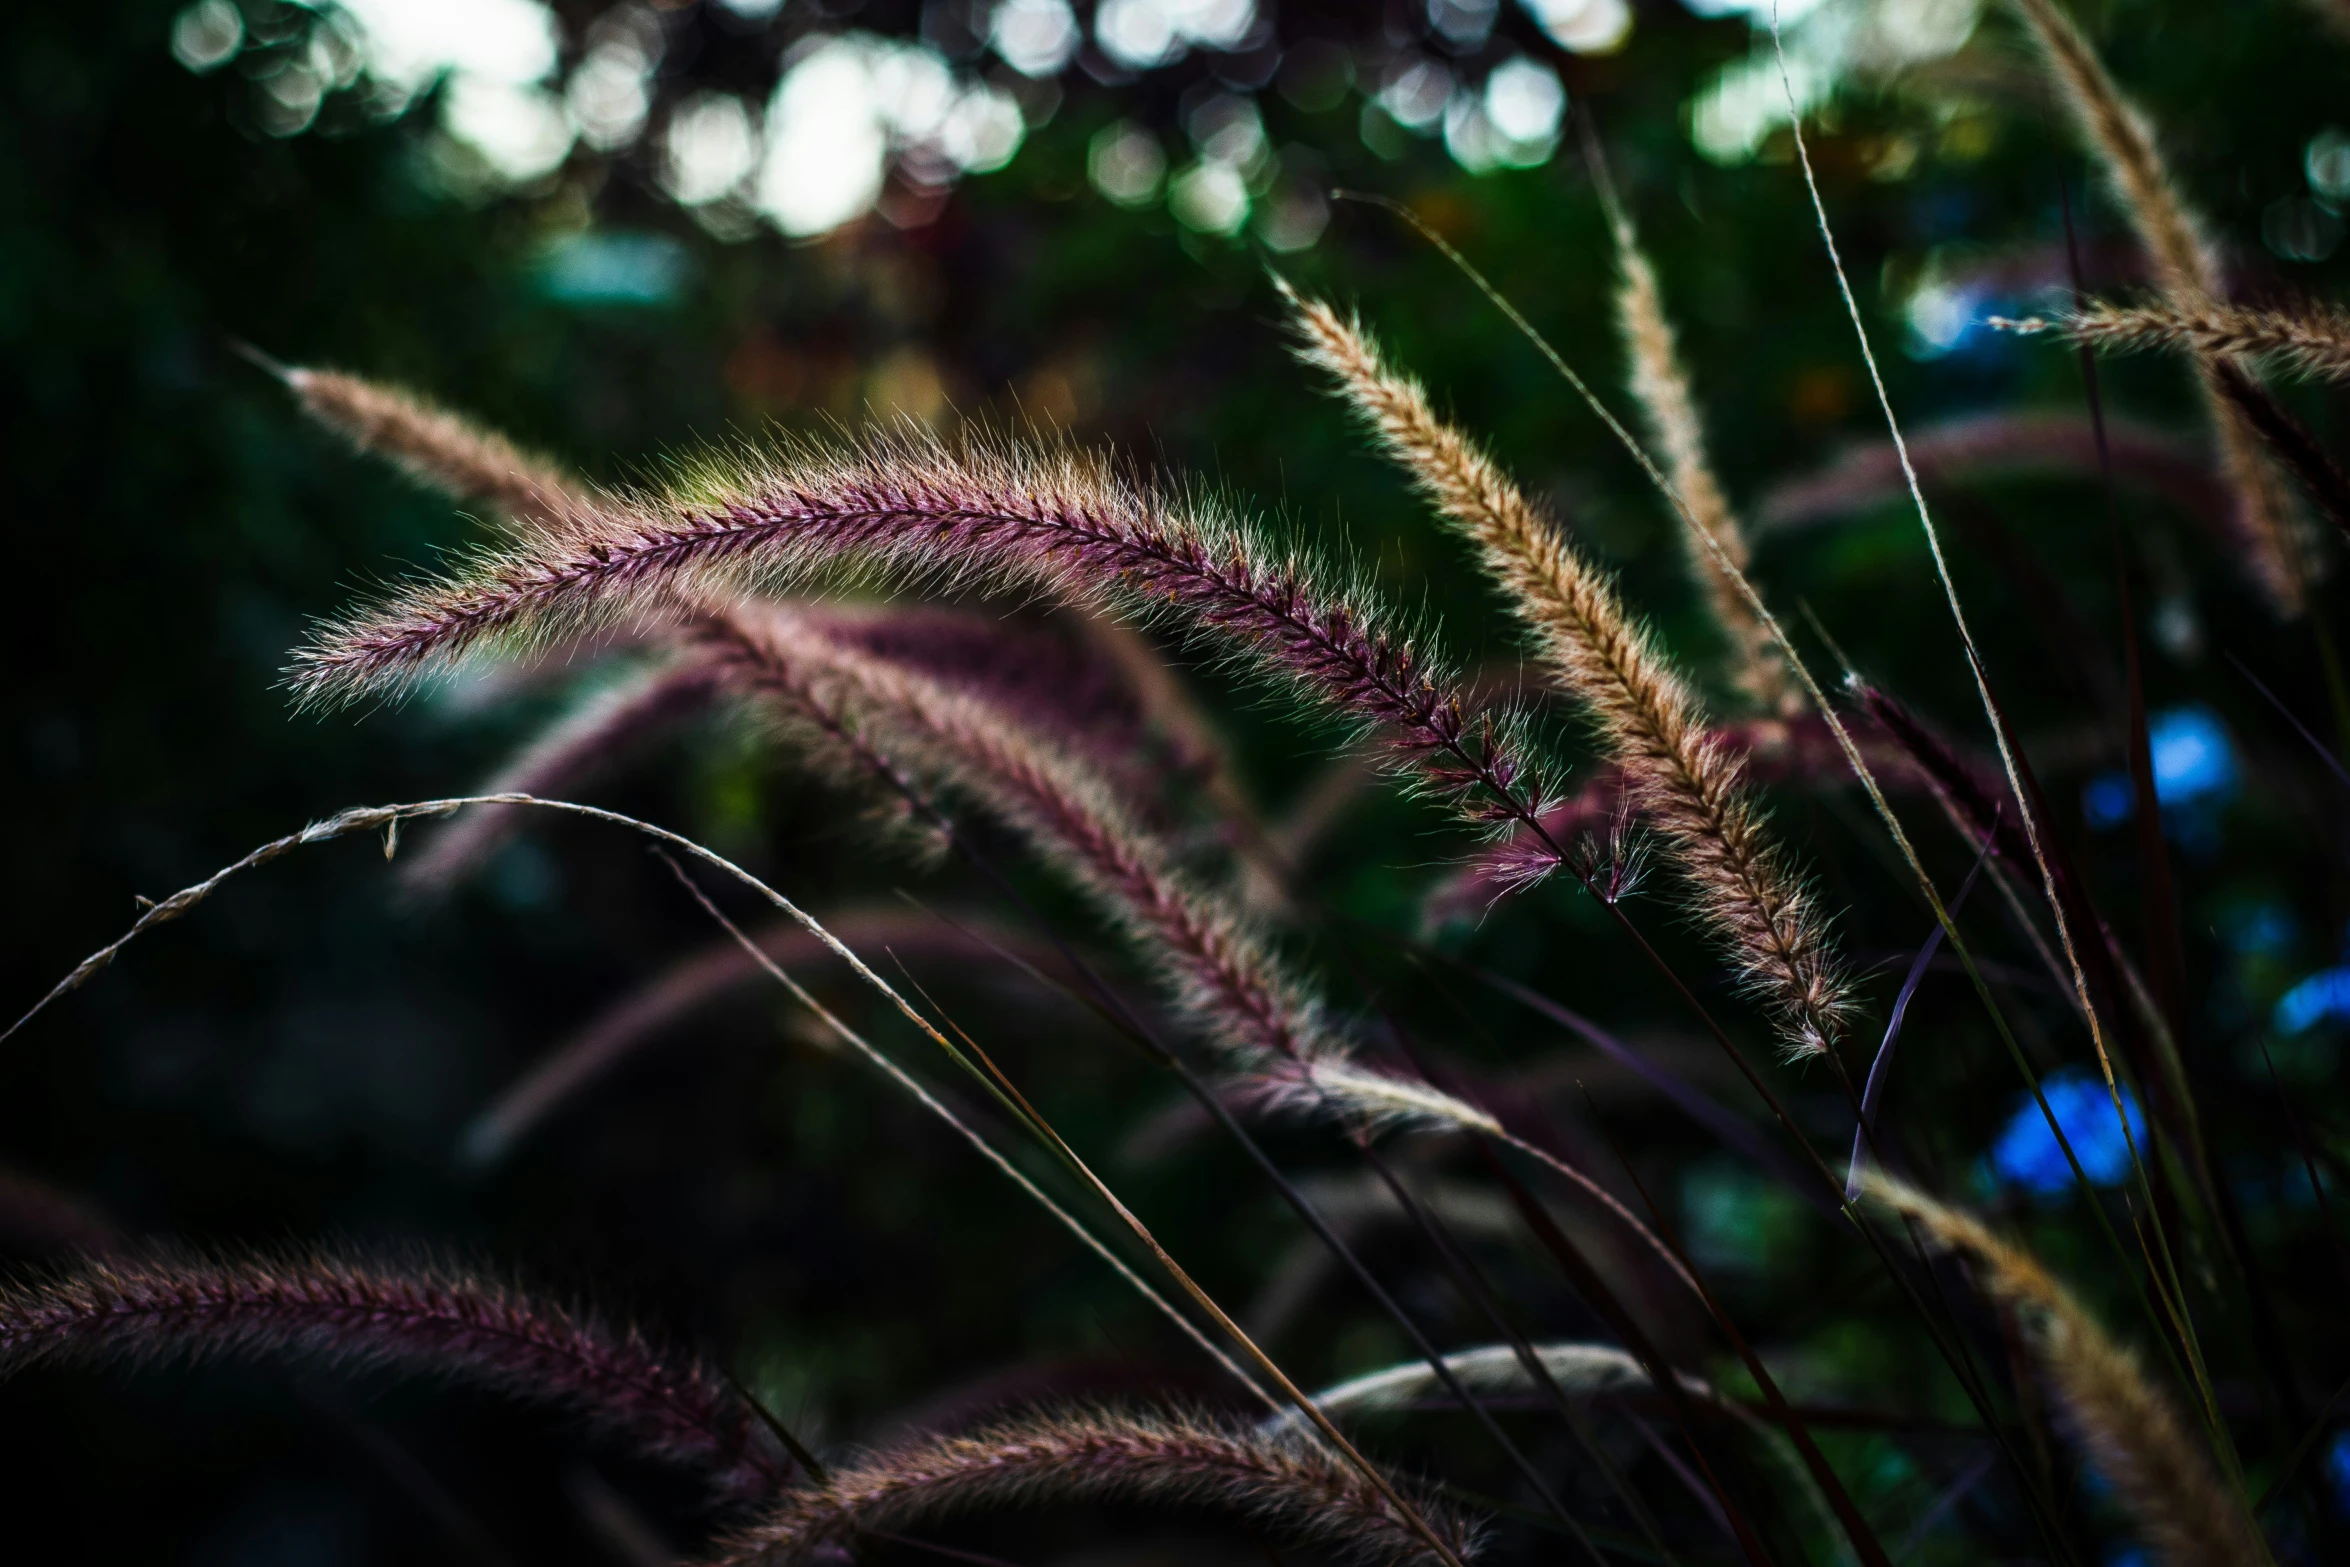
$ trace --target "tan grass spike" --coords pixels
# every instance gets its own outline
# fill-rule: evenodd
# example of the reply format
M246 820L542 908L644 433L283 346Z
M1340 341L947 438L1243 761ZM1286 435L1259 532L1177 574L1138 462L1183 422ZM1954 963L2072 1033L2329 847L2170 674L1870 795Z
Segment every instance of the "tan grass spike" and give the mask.
M2222 298L2224 291L2216 254L2196 215L2188 208L2161 157L2146 119L2126 101L2089 42L2052 0L2012 0L2032 34L2083 136L2103 165L2107 180L2148 254L2155 281L2173 309L2194 315ZM2197 351L2198 380L2220 449L2222 465L2236 499L2236 522L2252 574L2279 614L2294 619L2305 608L2307 560L2300 513L2257 436L2217 386L2217 355Z
M2256 1567L2270 1558L2250 1519L2134 1354L2113 1339L2076 1299L2026 1251L1994 1234L1978 1220L1872 1170L1863 1181L1864 1199L1907 1219L1934 1248L1962 1255L1975 1265L1981 1287L2017 1312L2037 1362L2060 1401L2070 1433L2096 1465L2161 1567Z
M1687 563L1733 653L1733 682L1762 710L1792 717L1803 702L1789 678L1783 657L1727 571L1750 569L1751 552L1743 526L1727 500L1709 460L1703 427L1653 268L1628 220L1618 213L1613 224L1621 276L1617 294L1618 323L1630 356L1629 388L1641 406L1683 507L1681 519ZM1720 559L1697 533L1700 529L1720 546Z
M1306 361L1330 373L1390 454L1451 524L1473 540L1564 686L1589 708L1606 748L1697 895L1698 911L1730 950L1744 977L1774 1012L1791 1057L1819 1056L1840 1036L1851 1003L1848 986L1811 896L1769 837L1742 783L1742 762L1710 738L1693 695L1624 607L1607 578L1577 554L1498 466L1466 436L1437 417L1418 383L1389 367L1360 325L1326 306L1291 294Z

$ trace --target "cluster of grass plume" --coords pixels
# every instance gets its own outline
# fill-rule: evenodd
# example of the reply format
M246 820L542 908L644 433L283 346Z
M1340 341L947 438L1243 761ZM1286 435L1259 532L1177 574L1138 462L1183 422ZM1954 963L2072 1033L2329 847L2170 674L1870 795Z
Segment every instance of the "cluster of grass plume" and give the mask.
M2228 1309L2218 1258L2263 1309L2197 1123L2181 1013L2101 910L1992 689L1923 491L1982 469L2135 467L2228 496L2240 562L2282 617L2310 612L2318 559L2281 476L2350 519L2350 483L2248 367L2346 379L2350 319L2328 304L2258 309L2229 300L2213 242L2084 34L2051 0L2013 2L2147 256L2159 297L2004 325L2110 353L2164 348L2188 356L2219 444L2217 477L2167 433L2044 413L1983 415L1905 440L1820 204L1815 207L1891 436L1754 507L1768 534L1906 492L1916 502L1985 713L1996 769L1857 675L1832 699L1756 583L1757 548L1710 453L1696 377L1627 212L1606 192L1625 378L1656 457L1553 355L1661 493L1717 664L1678 659L1600 560L1348 315L1279 283L1296 340L1506 603L1544 682L1586 721L1593 764L1570 788L1559 737L1476 682L1340 552L1306 549L1222 497L1061 438L896 428L712 449L665 486L601 490L445 408L352 375L271 365L311 417L455 501L497 514L494 543L319 626L288 672L305 708L399 695L454 669L553 653L626 660L472 795L347 811L275 841L156 905L32 1009L90 983L132 940L297 848L437 821L399 871L411 890L451 890L539 813L595 821L649 838L724 936L593 1018L489 1106L464 1140L476 1166L511 1159L526 1133L717 996L765 982L982 1158L1214 1368L1219 1403L1066 1404L817 1453L714 1367L469 1271L300 1253L225 1255L127 1248L98 1215L31 1182L0 1181L0 1218L68 1260L0 1287L0 1377L39 1366L233 1357L432 1375L568 1412L626 1451L698 1474L721 1506L706 1550L727 1567L833 1559L910 1540L968 1515L1108 1506L1204 1512L1323 1557L1457 1567L1525 1533L1582 1560L1893 1561L1874 1518L1690 1248L1595 1112L1566 1129L1395 1012L1358 972L1347 1000L1316 963L1343 926L1257 809L1235 750L1161 643L1237 668L1297 720L1335 719L1408 790L1441 806L1453 853L1422 902L1431 928L1565 877L1604 909L1610 960L1663 979L1686 1031L1711 1037L1783 1135L1773 1142L1678 1069L1532 988L1396 931L1380 937L1418 968L1452 966L1572 1029L1850 1239L1869 1291L1907 1303L1985 1449L1966 1486L2003 1474L2005 1537L2071 1562L2091 1536L2047 1454L2023 1455L2045 1406L2162 1567L2253 1567L2271 1560L2267 1505L2309 1448L2263 1451L2256 1471L2211 1369ZM2161 1359L2134 1351L2021 1243L1904 1179L1919 1140L1893 1136L1876 1098L1919 984L1946 951L2045 1112ZM1045 1050L1076 1015L1196 1096L1186 1126L1223 1133L1299 1213L1316 1248L1277 1268L1245 1328L1023 1089L994 1035ZM824 921L706 846L612 810L569 801L691 721L716 718L930 852L918 872L956 855L986 899L953 915L853 901ZM1851 1060L1879 985L1839 949L1828 891L1771 828L1765 789L1847 804L1857 783L1877 818L1848 814L1935 926L1891 1000L1863 1101ZM2027 981L2063 999L2111 1094L2132 1170L2120 1224L2088 1181L2010 1018ZM1420 1354L1310 1393L1267 1347L1314 1278L1345 1272ZM1360 1253L1372 1217L1409 1221L1490 1341L1442 1347ZM1510 1499L1373 1458L1348 1429L1466 1412ZM1901 816L1922 797L1938 807L2043 973L1983 961L1991 937L1943 892ZM873 953L1052 993L1008 1028L963 1025L882 977ZM1537 1342L1487 1260L1499 1249L1545 1260L1615 1341ZM1289 1178L1260 1116L1309 1121L1351 1161L1344 1188ZM1023 869L1074 895L1159 993L1139 1004L1093 942L1038 910ZM1687 976L1625 910L1659 900L1708 936L1720 972ZM929 1065L915 1072L817 992L861 986ZM1816 1146L1833 1097L1787 1101L1805 1069L1848 1094L1843 1173ZM727 876L784 916L747 935L695 877ZM1517 1442L1500 1406L1558 1423L1574 1444ZM1953 1258L1993 1309L1988 1326L1950 1295ZM1761 1029L1784 1058L1765 1073L1733 1037ZM2124 1090L2160 1111L2141 1147Z

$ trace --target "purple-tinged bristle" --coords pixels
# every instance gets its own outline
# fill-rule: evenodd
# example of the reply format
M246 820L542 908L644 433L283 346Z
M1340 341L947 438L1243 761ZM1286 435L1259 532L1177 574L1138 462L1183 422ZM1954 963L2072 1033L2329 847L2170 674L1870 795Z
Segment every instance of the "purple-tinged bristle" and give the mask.
M328 632L299 656L292 683L303 700L324 701L400 686L489 640L539 637L633 614L675 614L679 601L800 582L837 565L1049 591L1137 614L1165 614L1208 632L1325 705L1376 731L1397 758L1477 821L1534 826L1543 801L1538 772L1492 715L1472 710L1452 676L1391 632L1360 601L1324 590L1301 559L1276 557L1244 529L1210 508L1125 482L1102 461L1070 452L969 444L958 450L913 439L872 443L851 453L795 448L764 474L716 474L696 503L613 505L563 535L489 557L447 581L419 586Z
M225 1260L115 1254L0 1291L0 1376L41 1363L241 1358L318 1361L439 1376L569 1411L645 1456L699 1472L724 1497L748 1501L776 1491L789 1472L750 1408L719 1373L699 1363L659 1353L635 1330L608 1328L474 1275L440 1268L386 1269L320 1255L254 1256Z
M1388 1567L1437 1559L1429 1544L1364 1475L1321 1446L1187 1415L1078 1411L1030 1415L965 1434L920 1439L880 1452L816 1485L789 1493L769 1520L734 1540L721 1559L729 1567L779 1567L813 1560L867 1532L910 1528L974 1508L1041 1502L1076 1504L1117 1501L1214 1507L1345 1559ZM1455 1561L1469 1558L1475 1533L1443 1510L1421 1507Z

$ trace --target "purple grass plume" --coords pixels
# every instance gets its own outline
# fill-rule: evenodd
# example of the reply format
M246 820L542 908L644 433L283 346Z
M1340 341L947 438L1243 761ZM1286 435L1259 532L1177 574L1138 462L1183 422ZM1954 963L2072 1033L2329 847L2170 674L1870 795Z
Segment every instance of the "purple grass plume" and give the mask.
M1180 1007L1253 1085L1253 1099L1261 1108L1331 1116L1365 1127L1442 1126L1500 1134L1491 1116L1420 1083L1356 1064L1311 991L1289 974L1245 912L1201 886L1175 866L1163 843L1082 762L984 705L908 671L846 649L794 609L737 610L724 618L740 667L773 690L836 712L886 778L919 794L929 781L961 792L1020 832L1124 929L1156 966Z
M1215 504L1124 480L1105 460L1064 447L1030 447L973 439L956 447L904 432L847 449L794 444L765 459L710 463L674 495L614 503L561 538L489 552L443 580L417 584L322 631L297 657L290 682L299 699L316 705L397 690L487 644L523 645L649 614L672 614L697 595L801 584L833 566L1053 592L1066 600L1179 621L1315 703L1377 734L1391 757L1479 824L1531 823L1546 803L1540 769L1505 715L1476 709L1449 670L1414 646L1362 592L1331 586L1326 565L1275 549Z
M1329 1047L1315 1008L1243 923L1186 881L1150 834L1082 764L978 702L900 667L847 649L796 610L739 610L727 618L740 665L778 689L800 690L840 714L895 777L931 777L960 790L1023 832L1159 959L1180 1001L1225 1047L1245 1059L1308 1057Z
M488 505L513 527L527 531L557 529L578 503L583 487L557 464L522 450L506 438L409 391L341 372L272 365L313 419L342 435L359 451L385 459L420 484L462 502Z
M711 1367L658 1352L636 1331L611 1329L473 1274L440 1267L383 1269L318 1253L220 1259L116 1254L0 1288L0 1376L38 1365L232 1358L312 1362L440 1377L568 1411L643 1456L697 1472L723 1497L744 1502L773 1494L790 1467L748 1404Z
M1579 870L1604 898L1629 895L1642 855L1626 835L1626 827L1637 828L1639 813L1628 782L1619 768L1603 767L1544 815L1541 842L1519 832L1482 847L1432 888L1421 904L1423 928L1476 920L1501 900L1549 875L1548 843L1573 845ZM1758 784L1795 784L1824 789L1854 782L1849 763L1822 719L1807 717L1737 721L1715 727L1710 739L1745 764L1747 778ZM1862 738L1863 751L1882 788L1895 791L1920 787L1923 777L1906 750Z
M964 1434L920 1439L834 1471L825 1483L792 1491L765 1522L738 1536L719 1558L725 1567L788 1567L852 1545L861 1533L910 1529L982 1508L1122 1502L1212 1508L1273 1532L1285 1540L1366 1567L1394 1567L1440 1560L1402 1514L1354 1467L1312 1441L1272 1435L1190 1414L1094 1410L1036 1414ZM1414 1501L1456 1560L1468 1560L1477 1536L1467 1522L1430 1502Z

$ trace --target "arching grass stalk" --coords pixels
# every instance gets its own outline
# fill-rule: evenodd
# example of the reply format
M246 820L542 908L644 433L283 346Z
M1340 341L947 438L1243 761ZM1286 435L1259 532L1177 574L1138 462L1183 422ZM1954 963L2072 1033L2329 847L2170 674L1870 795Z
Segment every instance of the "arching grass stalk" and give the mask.
M832 933L744 869L677 833L604 808L519 794L452 797L390 806L349 809L271 842L148 909L124 935L86 958L9 1029L10 1036L57 1000L88 982L134 940L158 925L183 917L229 880L300 848L366 832L395 832L402 822L445 818L468 807L528 807L581 816L632 830L694 856L767 898L834 955L863 967ZM1274 1402L1195 1325L1068 1212L943 1103L810 999L808 1004L881 1071L954 1130L1113 1269L1125 1281L1262 1401Z
M924 1014L828 930L788 898L731 861L681 834L601 807L522 795L460 797L349 810L269 843L149 909L124 935L84 960L9 1030L11 1034L52 1002L80 986L114 959L127 944L156 924L184 916L230 878L302 847L360 833L395 828L401 821L439 817L470 805L521 805L558 811L631 829L734 878L803 927L953 1060L975 1076L993 1075L1021 1115L1106 1206L1125 1224L1164 1270L1254 1366L1300 1408L1345 1459L1360 1471L1446 1567L1466 1567L1431 1525L1317 1408L1303 1391L1161 1245L1152 1232L1000 1074L983 1074Z

